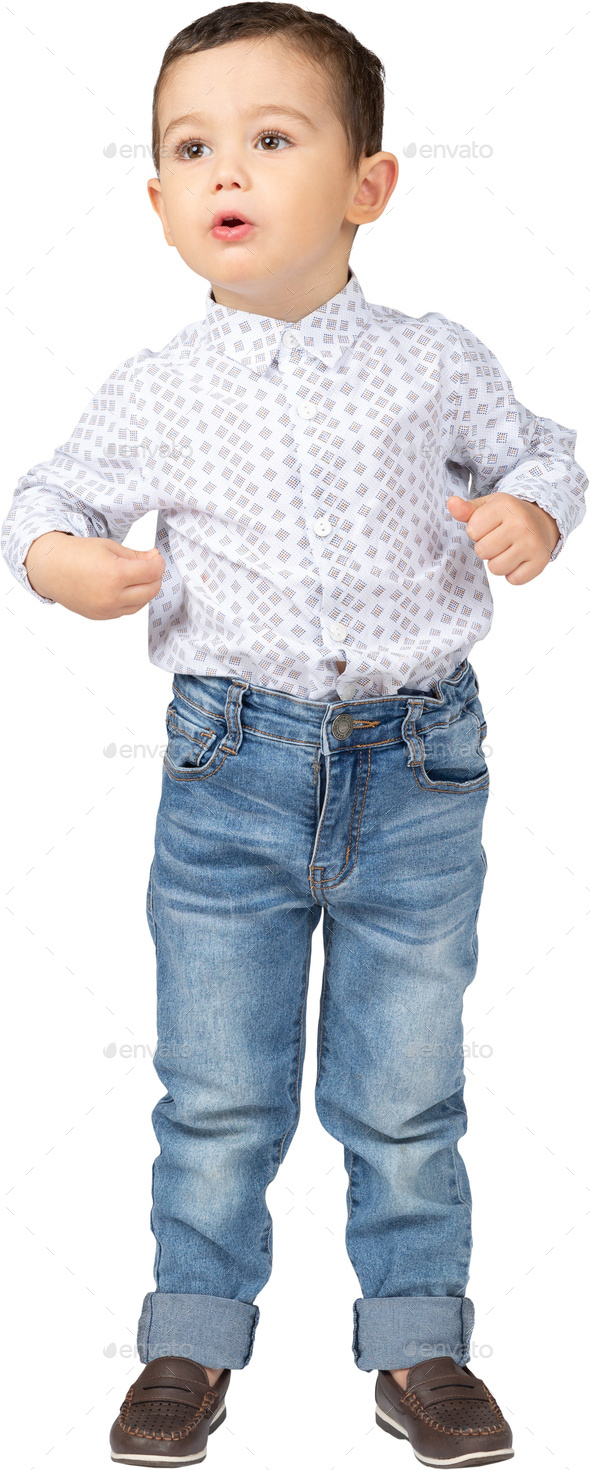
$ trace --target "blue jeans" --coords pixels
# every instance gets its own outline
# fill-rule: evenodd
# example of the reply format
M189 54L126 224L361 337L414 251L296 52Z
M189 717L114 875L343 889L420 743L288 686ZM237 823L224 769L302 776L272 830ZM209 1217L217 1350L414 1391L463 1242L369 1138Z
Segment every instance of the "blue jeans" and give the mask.
M321 1123L343 1146L348 1177L345 1245L363 1294L353 1304L353 1355L360 1370L399 1368L442 1354L468 1362L474 1307L465 1294L471 1250L471 1196L458 1141L465 1131L462 998L477 969L477 920L487 866L481 827L489 792L489 772L481 746L487 732L475 670L467 659L428 693L416 689L344 703L311 701L228 677L176 675L166 716L167 740L146 911L157 957L157 1074L166 1090L151 1114L160 1152L154 1161L151 1227L157 1243L153 1290L145 1296L137 1333L140 1361L181 1354L212 1367L243 1368L251 1357L259 1310L253 1301L271 1276L272 1220L264 1195L288 1149L298 1124L312 934L323 913L324 971L317 1045L316 1109Z

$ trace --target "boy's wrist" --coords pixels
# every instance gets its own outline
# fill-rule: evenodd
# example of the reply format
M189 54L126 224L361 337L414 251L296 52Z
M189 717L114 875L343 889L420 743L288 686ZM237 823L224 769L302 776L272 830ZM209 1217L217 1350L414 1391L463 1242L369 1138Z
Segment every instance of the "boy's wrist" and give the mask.
M54 598L54 587L60 549L66 537L73 537L74 533L60 530L52 530L37 537L31 544L24 560L24 565L30 585L41 597Z

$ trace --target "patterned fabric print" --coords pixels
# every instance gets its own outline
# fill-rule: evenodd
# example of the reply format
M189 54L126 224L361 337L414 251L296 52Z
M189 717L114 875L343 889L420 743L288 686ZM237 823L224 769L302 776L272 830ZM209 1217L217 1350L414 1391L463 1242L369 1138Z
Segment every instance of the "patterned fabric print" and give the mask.
M454 670L490 629L493 604L485 565L475 554L466 530L445 507L449 494L473 497L500 490L539 504L556 519L561 535L551 560L584 516L588 479L574 458L576 431L533 413L515 400L509 378L493 353L467 328L434 311L418 318L366 301L356 274L350 270L348 284L335 296L295 324L218 305L209 291L204 319L182 329L159 353L144 348L115 368L86 408L70 440L20 479L2 529L2 552L15 577L35 598L23 564L32 540L51 528L124 540L133 522L155 507L158 512L156 542L166 564L161 589L149 606L149 659L170 673L237 676L254 683L320 701L394 693L402 685L425 689Z

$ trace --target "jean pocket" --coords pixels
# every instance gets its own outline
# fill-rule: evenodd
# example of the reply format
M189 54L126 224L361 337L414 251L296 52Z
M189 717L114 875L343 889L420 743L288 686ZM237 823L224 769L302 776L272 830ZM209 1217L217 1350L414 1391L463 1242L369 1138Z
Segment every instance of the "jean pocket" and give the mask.
M171 777L179 781L196 780L212 775L224 761L226 753L222 745L229 732L225 716L212 715L209 711L192 704L176 695L169 705L166 714L167 747L164 756L164 766Z
M463 708L449 718L427 725L424 719L418 719L412 745L413 758L410 763L413 767L415 778L422 789L443 794L465 794L489 787L489 769L481 746L487 732L487 727L479 700L474 698Z

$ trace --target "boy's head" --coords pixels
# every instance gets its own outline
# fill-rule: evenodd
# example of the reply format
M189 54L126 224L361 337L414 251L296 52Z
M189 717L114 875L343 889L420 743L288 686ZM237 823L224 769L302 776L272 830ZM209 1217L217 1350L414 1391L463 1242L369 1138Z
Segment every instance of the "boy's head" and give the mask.
M155 86L153 104L153 157L158 176L147 183L151 201L161 219L166 239L194 271L210 281L217 302L296 321L341 289L347 281L349 253L359 224L379 218L397 182L398 166L396 156L381 151L384 95L382 62L339 23L326 15L271 1L224 6L184 28L168 45ZM252 225L234 236L229 227L216 234L215 219L221 215L232 219L235 211Z

